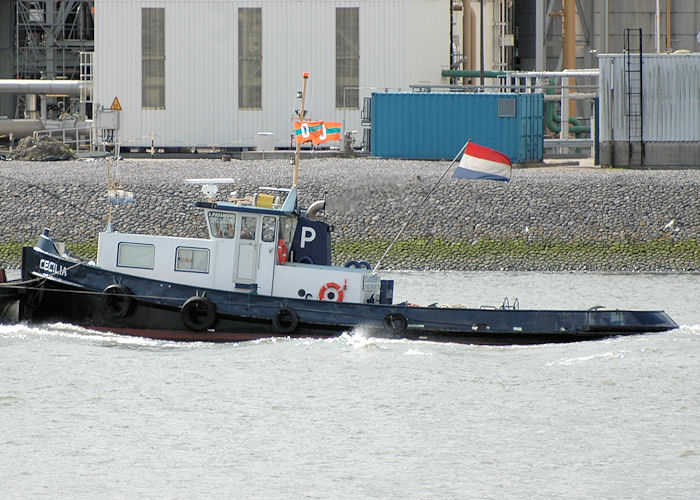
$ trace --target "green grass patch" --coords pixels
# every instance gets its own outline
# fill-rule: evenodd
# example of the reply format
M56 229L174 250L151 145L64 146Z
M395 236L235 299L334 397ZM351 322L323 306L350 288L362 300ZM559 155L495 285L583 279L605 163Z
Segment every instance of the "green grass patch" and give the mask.
M680 269L700 271L700 239L678 240L667 238L649 241L618 241L582 242L566 240L530 241L523 239L478 240L474 241L462 240L450 241L438 238L419 238L400 241L393 246L382 262L382 268L429 268L444 267L454 269L496 269L500 268L541 269L562 268L614 269L633 268ZM349 260L366 260L375 265L391 242L382 240L340 240L333 243L334 264L342 265ZM15 268L20 267L22 246L35 244L35 242L0 242L0 267ZM79 257L86 259L95 259L97 255L97 240L79 242L66 242L67 249Z
M468 268L480 265L511 263L516 267L530 267L543 268L558 267L565 268L585 266L594 269L597 263L606 263L605 267L614 268L616 262L620 264L620 268L648 264L661 268L679 267L700 269L700 239L682 240L662 239L650 241L612 241L584 242L565 240L531 241L524 239L479 240L473 241L462 240L450 241L438 238L427 239L421 238L396 242L384 259L384 264L389 267L401 267L406 264L431 267L446 265L453 268ZM352 259L357 260L362 259L375 263L383 254L389 245L389 241L365 240L342 240L333 243L334 260L337 265Z
M34 246L37 241L29 242L10 242L0 243L0 267L7 268L19 268L21 264L22 247L27 246ZM97 255L97 240L93 241L66 243L67 250L81 258L88 259L95 259Z

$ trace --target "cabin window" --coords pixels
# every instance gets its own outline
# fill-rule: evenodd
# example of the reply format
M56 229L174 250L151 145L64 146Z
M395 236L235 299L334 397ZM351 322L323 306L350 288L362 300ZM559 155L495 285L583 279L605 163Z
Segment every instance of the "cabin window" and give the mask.
M117 266L121 267L125 267L145 269L154 269L154 261L155 249L154 245L149 244L131 243L121 242L118 246Z
M240 109L261 109L262 42L262 13L260 7L252 8L238 8L238 103Z
M247 216L241 216L241 229L240 238L244 240L255 240L256 236L257 217Z
M209 257L210 253L208 249L202 248L178 247L176 251L176 260L175 271L182 271L208 273L209 269Z
M280 238L287 242L291 242L295 231L296 230L297 220L295 217L280 217Z
M165 109L165 73L164 8L142 8L142 31L141 35L142 51L142 109Z
M336 108L359 109L359 7L337 7L336 13Z
M262 224L262 241L266 242L270 242L274 241L275 237L276 218L272 216L264 216Z
M223 212L209 212L208 217L211 236L217 238L223 238L230 239L234 237L234 232L236 220L235 219L235 214Z

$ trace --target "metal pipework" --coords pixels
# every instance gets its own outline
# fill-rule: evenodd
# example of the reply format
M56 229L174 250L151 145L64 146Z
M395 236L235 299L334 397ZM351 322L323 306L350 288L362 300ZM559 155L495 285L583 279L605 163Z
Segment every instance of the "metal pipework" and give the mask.
M0 137L9 135L13 135L15 137L24 137L32 135L36 131L43 130L44 126L42 121L38 119L0 119Z
M0 94L22 94L61 95L80 96L81 85L90 84L79 80L32 80L10 79L0 79Z

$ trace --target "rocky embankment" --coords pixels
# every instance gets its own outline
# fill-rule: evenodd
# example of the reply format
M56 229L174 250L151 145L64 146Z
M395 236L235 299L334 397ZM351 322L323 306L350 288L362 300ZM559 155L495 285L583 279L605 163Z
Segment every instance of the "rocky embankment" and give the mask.
M447 175L425 202L382 263L382 268L421 269L660 271L700 271L700 169L655 171L560 167L514 170L512 182L452 180ZM334 158L303 161L300 174L300 202L304 207L318 199L327 198L326 221L334 226L334 260L340 264L351 258L375 262L443 172L448 163L392 160ZM73 161L55 162L0 162L0 267L18 267L21 244L34 242L45 226L53 229L53 234L63 239L74 253L88 257L95 254L97 233L105 228L108 207L106 201L107 161ZM111 172L125 188L135 192L135 204L113 208L113 227L118 231L193 236L205 236L202 215L191 204L202 197L198 186L184 184L183 179L195 177L235 177L237 185L223 188L251 195L258 186L289 186L292 177L288 160L241 161L191 160L126 160L112 163Z

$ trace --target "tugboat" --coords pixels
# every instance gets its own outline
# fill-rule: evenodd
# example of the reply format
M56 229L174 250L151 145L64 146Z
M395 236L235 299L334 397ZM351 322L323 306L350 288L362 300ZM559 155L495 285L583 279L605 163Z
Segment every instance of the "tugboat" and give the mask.
M296 198L300 144L298 140L291 188L262 187L251 197L232 196L217 202L218 185L232 183L233 179L187 179L189 184L201 184L206 201L196 201L193 206L201 211L208 238L191 238L114 232L110 224L99 235L97 261L83 261L66 250L65 245L46 228L35 246L22 248L21 279L0 284L0 321L23 321L31 323L65 322L97 330L164 340L226 342L278 337L329 338L359 328L369 336L418 340L486 344L526 344L591 340L612 336L667 331L678 326L665 312L592 308L588 310L521 310L516 306L487 309L424 307L406 303L393 304L393 280L385 280L365 261L351 261L345 266L332 265L330 226L316 217L325 206L323 199L301 209ZM304 96L308 74L304 74L299 133L308 133L310 127L304 125Z

